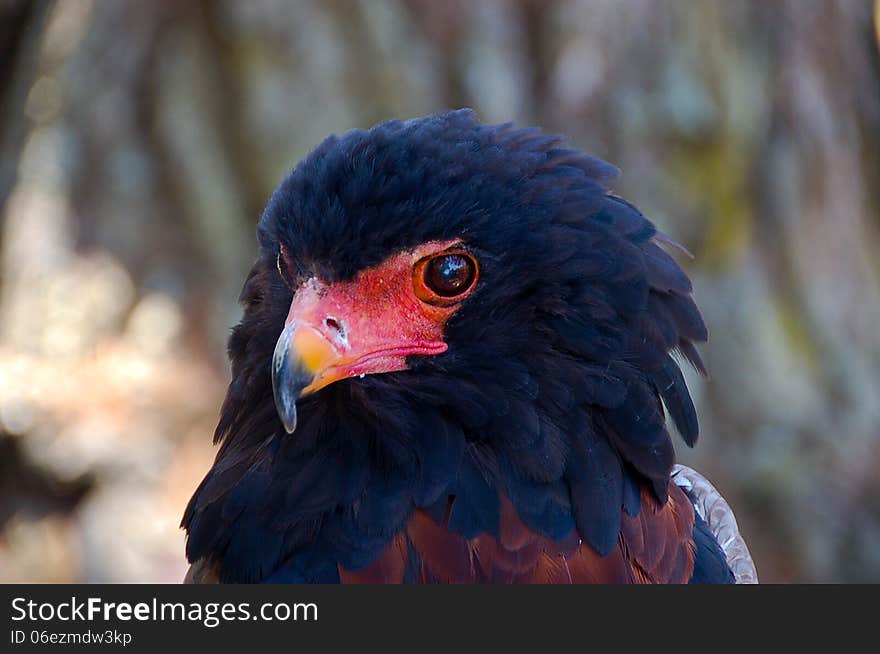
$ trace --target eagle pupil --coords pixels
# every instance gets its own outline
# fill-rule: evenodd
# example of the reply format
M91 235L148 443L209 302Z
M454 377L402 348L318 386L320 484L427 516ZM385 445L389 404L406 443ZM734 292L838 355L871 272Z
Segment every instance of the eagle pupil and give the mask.
M428 264L425 277L425 283L433 292L442 297L453 297L459 295L468 289L474 278L475 267L473 263L468 257L458 254L449 254L434 258Z

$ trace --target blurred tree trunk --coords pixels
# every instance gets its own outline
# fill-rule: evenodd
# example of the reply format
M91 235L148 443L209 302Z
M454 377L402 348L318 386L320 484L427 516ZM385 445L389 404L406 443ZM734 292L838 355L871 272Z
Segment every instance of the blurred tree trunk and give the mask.
M26 132L26 121L24 115L25 102L37 70L39 46L52 4L51 0L7 0L0 5L0 61L4 62L0 68L0 245L2 245L2 232L4 208L16 181L18 157Z

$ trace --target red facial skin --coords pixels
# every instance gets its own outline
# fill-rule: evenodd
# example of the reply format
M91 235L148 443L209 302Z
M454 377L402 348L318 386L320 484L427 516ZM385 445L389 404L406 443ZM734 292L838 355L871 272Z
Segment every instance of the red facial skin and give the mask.
M475 286L477 280L463 293L450 301L438 298L438 304L430 303L432 292L422 283L420 274L413 269L419 261L436 254L460 251L457 240L441 242L430 242L391 257L377 267L363 271L352 281L329 284L315 278L308 279L295 293L285 324L296 323L291 340L293 353L315 377L303 391L303 396L344 378L406 369L406 357L413 355L435 355L445 352L448 346L443 340L445 323Z

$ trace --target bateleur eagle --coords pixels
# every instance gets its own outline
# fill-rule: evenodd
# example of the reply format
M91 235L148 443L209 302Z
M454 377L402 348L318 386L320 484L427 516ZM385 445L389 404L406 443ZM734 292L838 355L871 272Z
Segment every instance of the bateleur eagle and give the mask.
M214 439L221 444L215 461L184 512L190 581L343 583L406 582L642 583L731 582L754 573L729 508L718 511L710 485L688 468L673 476L674 450L664 422L667 412L686 445L697 441L697 416L676 358L705 371L694 343L707 339L707 330L691 295L692 283L662 246L675 245L632 205L608 191L618 169L535 129L481 124L468 109L332 135L296 166L272 196L258 224L259 256L240 294L245 314L228 341L233 374Z

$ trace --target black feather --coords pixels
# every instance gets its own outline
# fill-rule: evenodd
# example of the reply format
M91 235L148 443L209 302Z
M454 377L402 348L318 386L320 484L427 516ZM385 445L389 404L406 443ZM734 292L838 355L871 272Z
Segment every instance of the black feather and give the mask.
M623 473L618 455L605 440L588 431L579 438L579 447L575 446L568 473L568 480L575 523L582 538L586 541L602 556L607 555L616 546L620 527L624 488Z
M695 511L695 520L693 533L695 549L695 558L693 574L688 583L693 584L735 584L735 578L717 541L705 521Z
M651 375L651 380L663 399L665 405L683 439L688 446L693 447L698 437L698 424L696 412L682 373L678 366L668 355L662 368Z

